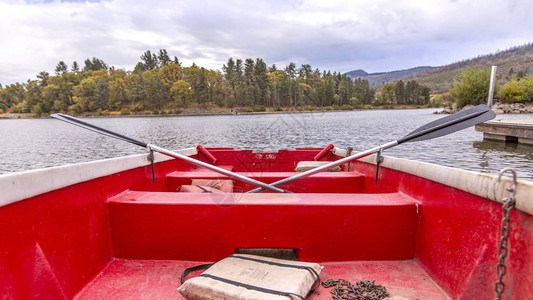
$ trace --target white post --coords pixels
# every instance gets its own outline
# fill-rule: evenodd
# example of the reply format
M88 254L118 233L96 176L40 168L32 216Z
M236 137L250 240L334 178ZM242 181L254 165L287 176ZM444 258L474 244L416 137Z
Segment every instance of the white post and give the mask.
M491 73L490 86L487 105L490 107L492 107L493 103L493 98L494 90L496 75L497 66L492 66Z

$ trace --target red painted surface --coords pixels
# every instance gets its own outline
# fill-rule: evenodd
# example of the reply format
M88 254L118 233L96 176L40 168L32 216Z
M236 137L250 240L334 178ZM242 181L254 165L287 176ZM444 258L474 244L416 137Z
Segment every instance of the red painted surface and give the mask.
M415 258L440 287L454 299L490 299L495 297L494 285L497 280L496 270L502 212L501 204L415 176L382 167L378 186L394 186L401 192L408 194L422 203ZM508 299L532 299L533 291L533 216L513 209L511 216L511 233L509 239L509 254L507 258L507 273L504 279ZM370 177L375 173L375 166L358 162L352 167ZM367 190L375 188L372 182L367 182Z
M180 276L185 268L205 263L201 262L172 260L136 260L114 259L103 272L82 290L75 298L79 300L84 299L103 299L111 296L116 299L184 299L176 289L180 286ZM419 299L444 300L449 299L438 288L427 274L413 261L402 261L396 262L380 261L353 262L321 263L324 267L320 276L322 280L343 278L353 283L362 280L374 280L378 284L386 286L388 292L394 296L401 296L410 299ZM311 300L332 299L330 288L320 287L307 299ZM187 278L191 278L202 273L202 270L190 274Z
M364 260L403 260L413 258L418 217L416 203L413 199L401 194L260 194L265 198L246 202L237 195L235 201L226 201L221 205L222 194L190 193L154 193L129 191L110 199L109 204L114 251L116 257L135 258L193 260L218 260L233 253L236 248L290 248L299 250L299 256L302 260L319 261Z
M313 159L314 161L318 161L320 160L328 154L334 147L334 145L332 144L330 144L327 146L318 153Z
M112 259L100 275L91 282L81 291L76 295L75 299L107 299L111 298L118 299L184 299L177 290L180 285L180 278L184 269L190 267L205 263L206 262L166 260L136 260Z
M70 297L104 266L112 255L107 210L103 201L105 197L99 190L101 186L96 181L57 191L0 208L0 294L7 298L21 299L30 298L34 295L41 295L52 298Z
M441 289L453 299L493 299L501 216L500 204L422 178L381 167L378 184L374 184L375 166L360 162L351 163L351 168L356 172L323 173L289 188L310 194L292 194L299 198L283 204L284 195L269 194L278 201L239 201L238 194L231 198L200 194L185 196L181 193L168 192L181 181L215 176L210 172L174 160L155 165L157 182L153 184L150 166L115 174L47 193L0 208L0 298L23 299L38 297L50 299L72 298L83 289L80 298L108 297L121 298L137 298L139 292L159 298L157 292L173 294L182 268L196 264L193 260L214 261L231 254L234 248L259 247L298 248L301 260L325 262L324 278L356 280L362 279L375 280L407 298L440 299L437 290ZM511 230L507 260L506 299L530 299L533 294L533 216L514 210L511 214ZM304 149L271 153L256 153L225 148L208 149L218 159L217 164L265 181L276 180L292 173L298 161L312 159L321 149ZM112 257L151 258L177 258L177 261L144 261L117 259ZM352 260L405 259L415 261L357 262ZM319 294L318 299L330 299L329 293ZM323 160L336 159L329 152ZM204 155L198 155L199 160L208 161ZM241 185L243 191L252 187Z
M11 204L0 208L0 299L27 299L37 297L48 299L70 298L77 292L103 268L112 257L112 251L108 211L105 202L108 198L130 188L149 190L166 190L165 174L183 164L175 161L156 164L157 183L153 184L150 166L116 174L77 184Z
M216 157L210 152L203 147L202 145L198 145L197 148L198 152L202 154L213 164L215 164L217 161Z

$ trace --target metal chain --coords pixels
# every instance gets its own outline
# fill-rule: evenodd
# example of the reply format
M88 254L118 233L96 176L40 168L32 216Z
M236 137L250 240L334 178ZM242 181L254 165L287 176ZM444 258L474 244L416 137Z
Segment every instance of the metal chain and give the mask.
M329 279L321 284L326 288L333 286L336 286L331 291L332 297L337 300L381 300L389 296L389 294L384 286L375 283L375 281L359 281L354 285L348 281L343 279L335 280Z
M502 175L507 171L511 171L513 174L513 184L510 188L506 188L509 193L509 197L503 199L503 214L501 224L500 240L500 244L498 252L499 256L499 261L497 265L496 271L498 275L498 280L495 285L496 297L497 300L500 300L503 293L505 289L505 285L503 282L503 278L505 275L507 270L506 269L505 260L508 254L508 240L510 229L510 215L511 211L515 206L515 197L517 181L517 175L515 169L507 168L500 171L498 178L498 183L500 180Z

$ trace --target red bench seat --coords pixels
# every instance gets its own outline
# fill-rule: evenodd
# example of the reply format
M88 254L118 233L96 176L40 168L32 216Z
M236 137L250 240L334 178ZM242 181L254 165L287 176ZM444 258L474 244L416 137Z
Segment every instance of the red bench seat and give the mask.
M283 188L295 193L363 193L365 176L359 172L353 171L351 172L322 172L306 178L281 186ZM206 169L201 169L194 172L182 172L178 171L170 173L166 178L167 180L168 191L175 191L182 185L190 185L192 179L226 179L228 177ZM262 173L254 172L236 172L239 174L266 183L270 183L284 179L297 174L296 172L266 172ZM235 181L235 192L241 192L251 190L255 188L254 186L237 181Z
M301 260L312 261L376 260L406 260L414 257L418 217L418 202L402 193L376 194L277 194L272 193L242 194L224 193L220 194L126 191L108 200L114 257L140 259L164 259L214 261L231 254L238 248L281 248L296 249Z

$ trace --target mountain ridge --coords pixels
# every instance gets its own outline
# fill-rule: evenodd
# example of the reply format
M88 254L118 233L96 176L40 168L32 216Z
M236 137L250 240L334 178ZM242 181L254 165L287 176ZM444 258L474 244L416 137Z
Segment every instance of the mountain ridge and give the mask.
M371 85L379 85L400 80L415 80L420 83L428 86L433 90L440 93L445 92L447 84L452 82L465 68L472 67L489 69L493 65L498 66L497 77L500 84L510 81L515 76L521 72L526 75L533 71L533 42L518 46L514 46L504 50L493 53L486 54L437 67L425 66L421 66L408 69L387 72L369 73L361 69L347 72L345 74L352 79L359 78L367 79Z
M425 66L419 66L413 68L401 70L397 70L388 72L383 72L369 73L361 69L350 71L345 73L347 76L353 79L361 78L369 81L370 85L381 85L390 82L394 82L402 79L431 71L439 67Z

